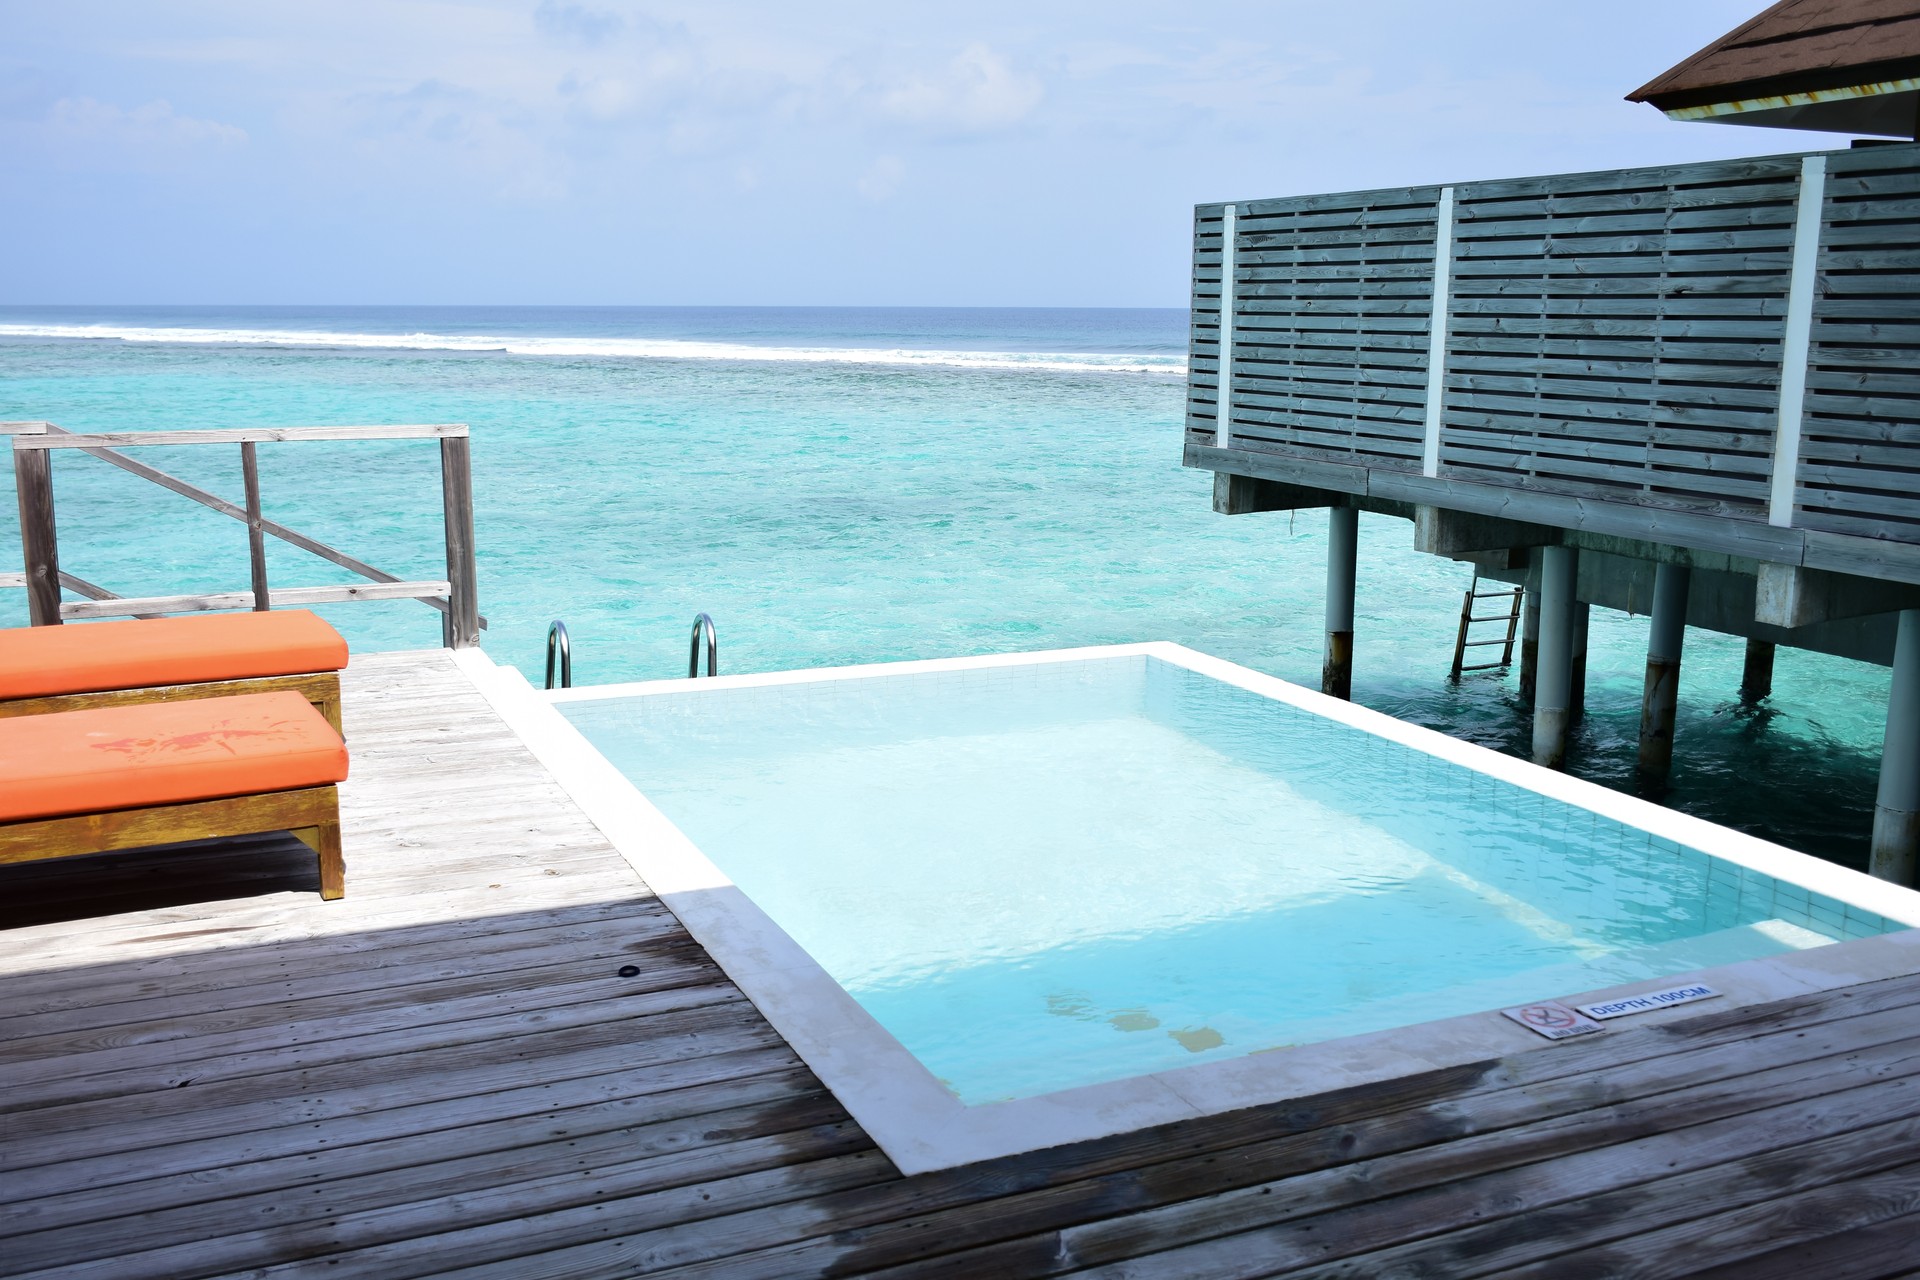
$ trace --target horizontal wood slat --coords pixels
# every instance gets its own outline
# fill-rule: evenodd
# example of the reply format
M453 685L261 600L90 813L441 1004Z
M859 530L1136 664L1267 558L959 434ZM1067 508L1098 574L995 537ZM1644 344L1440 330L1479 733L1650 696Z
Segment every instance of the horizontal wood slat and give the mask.
M205 611L252 609L255 596L250 592L240 592L141 598L117 598L63 603L60 608L61 618L90 618L172 614ZM447 580L375 582L329 586L271 589L269 598L274 607L302 607L318 603L354 600L446 598L451 586Z
M13 447L16 451L160 445L217 444L221 443L462 438L470 435L467 424L401 424L395 425L327 426L145 431L104 433L16 434Z

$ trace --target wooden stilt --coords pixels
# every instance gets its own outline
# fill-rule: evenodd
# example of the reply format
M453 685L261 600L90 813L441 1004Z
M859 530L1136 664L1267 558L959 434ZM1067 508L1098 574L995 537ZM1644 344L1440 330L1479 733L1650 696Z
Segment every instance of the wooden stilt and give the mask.
M1529 574L1526 585L1521 634L1518 693L1523 705L1531 707L1535 699L1538 665L1538 650L1540 627L1540 606L1539 575L1537 571Z
M1572 647L1570 663L1569 710L1571 719L1576 722L1584 715L1589 626L1591 607L1590 603L1576 600L1573 616Z
M1351 698L1355 586L1356 578L1358 510L1352 507L1335 507L1330 510L1326 598L1326 643L1322 687L1325 694L1344 699Z
M1869 864L1871 875L1908 886L1916 885L1916 872L1920 867L1920 608L1900 613Z
M1776 648L1774 643L1753 639L1747 639L1740 695L1742 701L1749 704L1757 703L1771 694Z
M1571 685L1577 551L1560 545L1543 548L1540 595L1540 621L1534 715L1533 757L1534 763L1557 769L1564 766L1571 718Z
M1639 789L1656 794L1666 788L1671 768L1673 734L1690 583L1690 569L1676 565L1659 564L1656 571L1640 729L1636 778Z

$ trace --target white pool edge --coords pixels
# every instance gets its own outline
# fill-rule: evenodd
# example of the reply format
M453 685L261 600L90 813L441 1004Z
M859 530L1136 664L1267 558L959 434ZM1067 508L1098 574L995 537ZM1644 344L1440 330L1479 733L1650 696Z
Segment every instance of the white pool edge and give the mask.
M1491 1010L982 1106L965 1107L660 812L560 712L557 704L671 691L681 693L1146 655L1317 714L1908 925L1920 925L1920 893L1213 658L1170 642L1148 643L685 680L651 681L541 693L512 668L498 667L477 650L457 651L455 661L560 785L901 1170L918 1173L1449 1067L1554 1047ZM1583 993L1541 992L1539 998L1584 1004L1697 980L1721 990L1721 998L1633 1017L1613 1027L1640 1026L1920 971L1920 928Z

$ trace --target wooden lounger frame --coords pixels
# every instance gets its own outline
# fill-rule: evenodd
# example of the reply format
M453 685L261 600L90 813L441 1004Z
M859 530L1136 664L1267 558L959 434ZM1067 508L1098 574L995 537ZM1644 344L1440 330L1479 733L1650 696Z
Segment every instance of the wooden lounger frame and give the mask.
M21 863L195 840L288 830L318 854L321 898L331 900L344 895L344 871L336 786L328 785L272 793L0 824L0 864Z
M340 678L337 671L76 693L22 699L0 700L0 718L139 704L282 691L296 692L305 697L338 733L342 733Z

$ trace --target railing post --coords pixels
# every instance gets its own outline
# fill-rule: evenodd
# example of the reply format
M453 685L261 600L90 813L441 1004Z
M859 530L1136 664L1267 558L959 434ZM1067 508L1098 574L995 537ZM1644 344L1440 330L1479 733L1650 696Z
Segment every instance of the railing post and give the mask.
M450 586L447 612L443 620L443 640L446 647L458 649L477 645L479 632L470 454L470 439L465 436L442 437L441 448L447 575Z
M256 447L253 441L243 441L240 446L241 450L252 589L254 596L254 611L269 611L271 607L268 583Z
M13 454L30 622L33 626L60 625L61 592L50 456L47 450L14 448Z

